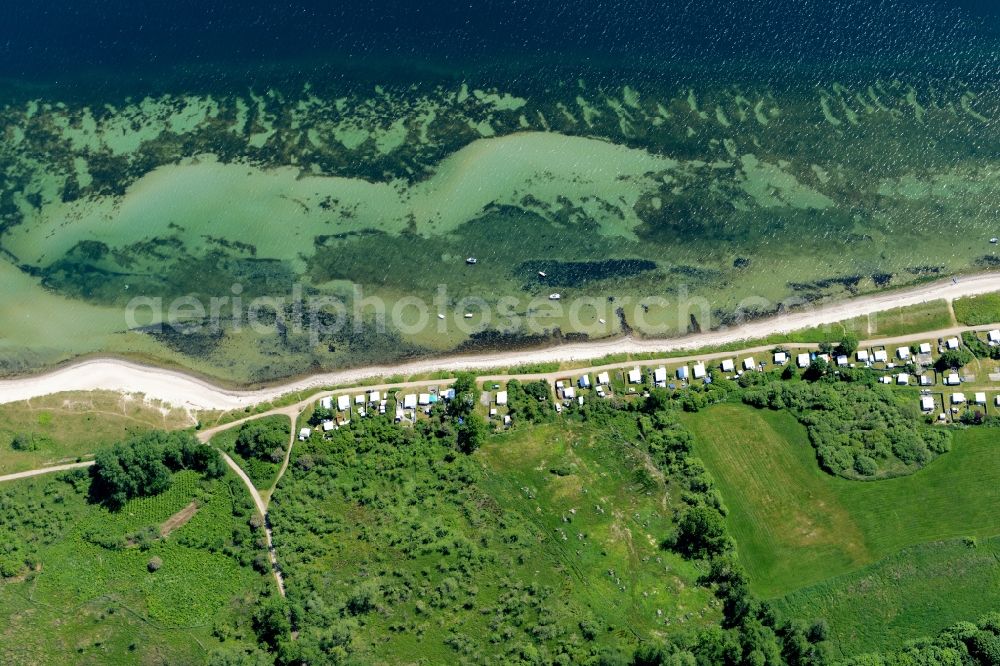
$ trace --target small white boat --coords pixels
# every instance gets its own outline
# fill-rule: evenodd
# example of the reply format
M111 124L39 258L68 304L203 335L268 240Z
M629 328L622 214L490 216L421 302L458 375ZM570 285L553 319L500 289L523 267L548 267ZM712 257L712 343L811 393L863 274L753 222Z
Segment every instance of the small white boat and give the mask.
M551 300L556 301L561 299L561 295L558 293L554 293L549 295L549 300Z
M468 257L466 260L466 264L470 265L474 265L478 262L477 258L473 257Z
M547 277L547 275L546 273L542 271L538 271L538 273L539 277L543 278Z

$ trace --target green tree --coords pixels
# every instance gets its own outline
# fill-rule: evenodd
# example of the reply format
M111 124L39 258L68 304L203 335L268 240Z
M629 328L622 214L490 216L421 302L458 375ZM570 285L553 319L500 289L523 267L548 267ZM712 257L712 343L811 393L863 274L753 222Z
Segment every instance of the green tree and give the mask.
M645 402L643 407L645 412L652 414L658 412L668 409L670 404L670 395L666 389L660 388L652 388L649 393L649 397L645 399Z
M163 462L163 449L150 439L138 439L127 443L120 443L111 448L98 451L95 457L95 463L91 468L92 481L90 491L92 501L99 502L112 509L119 509L129 498L155 495L169 488L171 481L170 471Z
M151 431L98 451L95 457L95 463L89 470L91 481L89 490L91 501L103 504L112 509L118 509L130 498L156 495L170 487L172 471L187 469L201 472L211 478L221 477L225 471L225 464L216 450L200 444L190 433Z
M260 602L252 616L252 627L260 642L273 649L281 642L290 636L291 624L287 603L281 597L271 597Z
M246 458L268 459L273 460L276 456L279 461L284 456L284 452L289 440L289 431L283 422L277 419L260 419L243 425L240 429L235 444L236 451L242 456Z
M803 378L809 381L817 381L826 375L829 370L829 364L822 358L818 357L811 361L809 365L803 373Z
M973 358L972 354L964 349L958 349L956 350L949 350L943 353L935 362L935 368L940 372L944 372L951 369L958 369L972 362Z
M485 439L487 432L487 425L483 418L476 412L470 412L457 427L457 443L459 450L467 454L470 454L477 450Z
M855 334L848 332L841 339L837 348L837 351L841 354L849 356L853 355L858 350L859 344L859 340Z
M471 373L458 373L452 388L455 390L455 398L448 404L448 415L454 418L463 418L472 412L476 397L476 377Z
M727 535L723 515L717 510L707 506L699 505L687 509L680 519L676 536L673 545L675 550L690 558L710 558L728 551L731 547L731 541Z

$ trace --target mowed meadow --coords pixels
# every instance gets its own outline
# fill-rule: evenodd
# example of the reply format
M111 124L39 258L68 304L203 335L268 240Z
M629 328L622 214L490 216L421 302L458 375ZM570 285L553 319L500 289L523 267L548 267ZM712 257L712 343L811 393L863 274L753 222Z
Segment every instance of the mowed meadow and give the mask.
M828 618L832 636L844 653L880 648L896 639L915 638L997 606L1000 596L986 581L997 579L997 560L980 549L997 547L987 538L1000 534L1000 444L995 429L956 430L951 451L910 476L870 482L851 481L831 476L820 469L805 430L791 414L725 404L686 417L685 423L695 435L695 449L716 481L729 511L727 522L757 595L774 600L793 615L811 614Z

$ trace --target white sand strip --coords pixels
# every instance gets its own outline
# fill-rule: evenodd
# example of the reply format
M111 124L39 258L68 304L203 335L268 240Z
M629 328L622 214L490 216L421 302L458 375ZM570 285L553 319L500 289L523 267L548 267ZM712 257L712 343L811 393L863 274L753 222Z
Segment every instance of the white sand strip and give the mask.
M1000 291L1000 273L985 273L938 281L905 290L899 290L842 301L756 321L738 327L662 340L645 340L628 337L601 341L569 344L542 349L422 359L396 365L348 369L319 374L253 391L228 390L181 372L152 367L115 359L87 360L43 375L0 381L0 405L66 391L108 390L127 393L138 393L174 406L192 409L229 410L272 400L287 393L319 387L351 384L365 379L399 374L410 375L432 372L507 367L525 364L590 360L617 353L669 352L724 345L832 323L899 307L914 305L937 299L949 299ZM956 327L937 334L952 334L966 327Z

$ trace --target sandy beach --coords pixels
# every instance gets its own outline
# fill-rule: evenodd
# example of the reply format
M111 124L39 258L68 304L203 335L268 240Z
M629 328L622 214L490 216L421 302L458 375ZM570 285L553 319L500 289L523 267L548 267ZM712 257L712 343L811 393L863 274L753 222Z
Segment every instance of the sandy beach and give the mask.
M882 311L938 299L951 300L960 297L1000 291L1000 273L984 273L930 283L914 288L861 297L759 320L737 327L660 340L626 337L601 341L568 344L540 349L433 358L394 365L362 367L322 373L253 391L229 390L184 373L115 359L91 359L41 375L0 381L0 405L51 394L72 391L107 390L138 394L175 406L196 410L231 410L270 401L287 393L328 386L347 385L366 379L396 375L413 375L437 371L501 368L543 362L580 362L619 353L665 353L725 345L837 322Z

